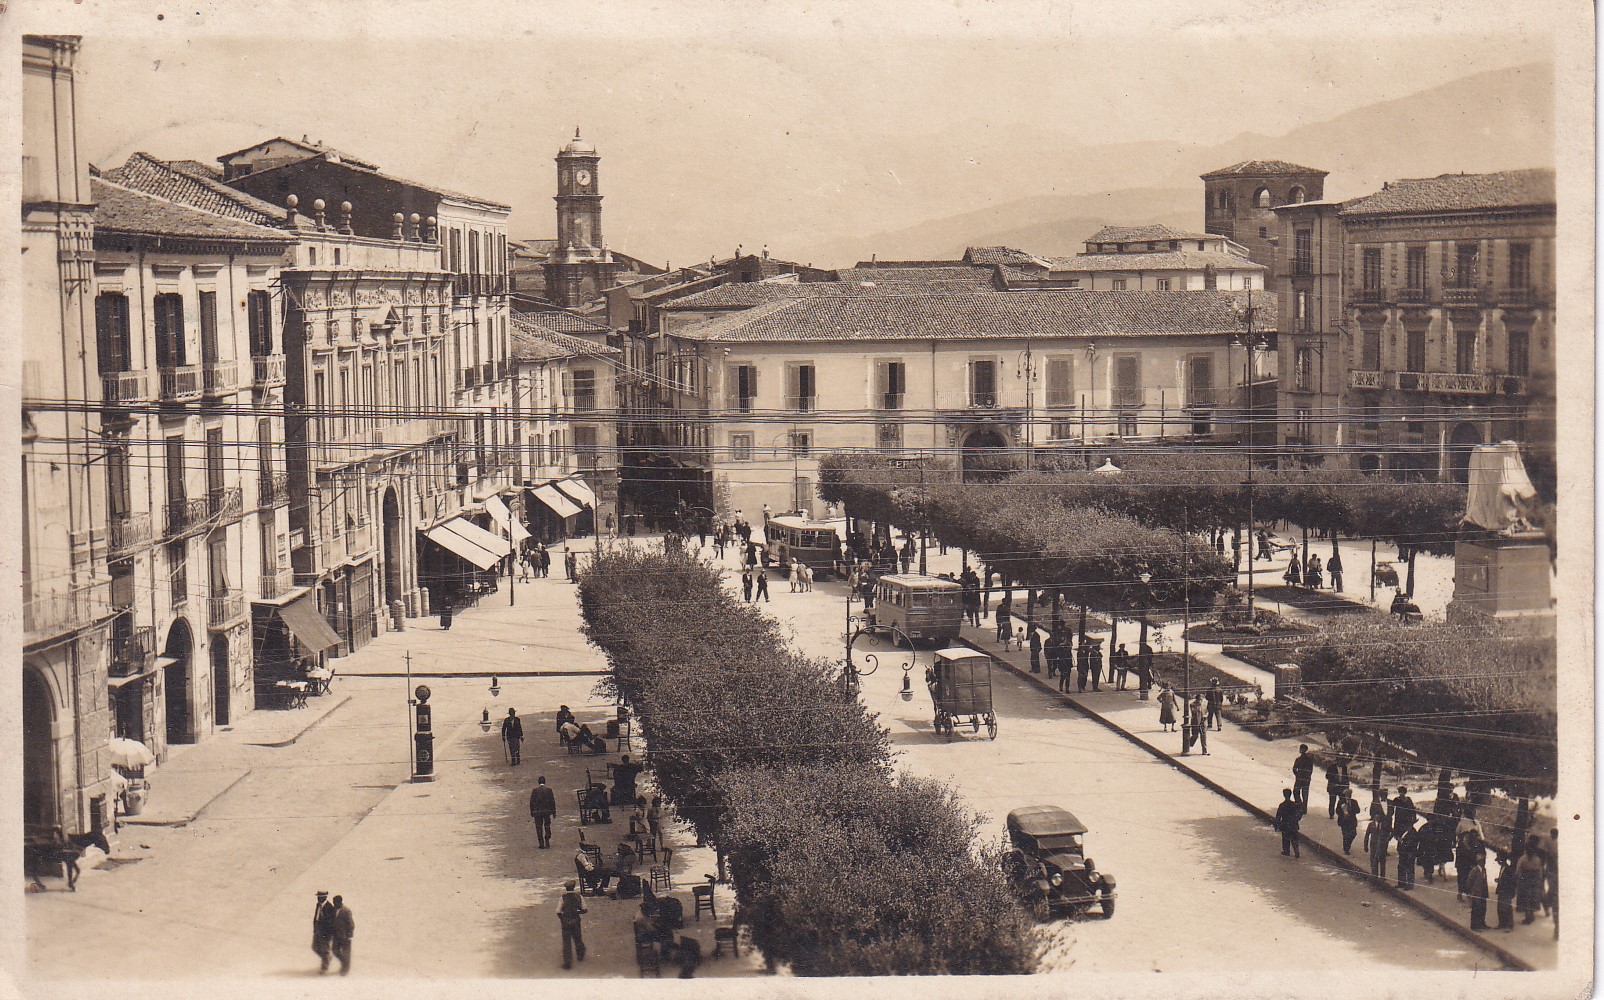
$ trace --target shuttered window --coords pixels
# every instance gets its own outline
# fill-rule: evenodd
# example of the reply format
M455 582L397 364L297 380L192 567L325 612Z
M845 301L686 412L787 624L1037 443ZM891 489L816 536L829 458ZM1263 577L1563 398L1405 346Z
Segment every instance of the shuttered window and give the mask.
M1074 396L1074 359L1067 357L1048 358L1047 367L1046 406L1051 407L1071 407L1075 405Z

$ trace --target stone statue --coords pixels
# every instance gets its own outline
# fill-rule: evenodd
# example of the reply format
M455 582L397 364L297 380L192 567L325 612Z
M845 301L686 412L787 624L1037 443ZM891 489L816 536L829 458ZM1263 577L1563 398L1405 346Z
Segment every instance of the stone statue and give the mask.
M1476 446L1471 453L1468 470L1469 491L1465 523L1500 535L1512 535L1534 530L1528 514L1531 502L1536 496L1536 492L1529 479L1515 442L1505 441L1500 443Z

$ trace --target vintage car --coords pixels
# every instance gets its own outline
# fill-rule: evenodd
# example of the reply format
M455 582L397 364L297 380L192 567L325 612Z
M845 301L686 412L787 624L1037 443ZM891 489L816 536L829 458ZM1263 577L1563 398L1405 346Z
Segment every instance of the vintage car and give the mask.
M1105 919L1113 917L1116 897L1114 876L1098 871L1084 853L1082 837L1088 830L1072 813L1055 806L1030 806L1014 810L1007 815L1007 832L1013 848L1002 860L1006 872L1019 897L1044 917L1062 913L1074 914L1096 905Z

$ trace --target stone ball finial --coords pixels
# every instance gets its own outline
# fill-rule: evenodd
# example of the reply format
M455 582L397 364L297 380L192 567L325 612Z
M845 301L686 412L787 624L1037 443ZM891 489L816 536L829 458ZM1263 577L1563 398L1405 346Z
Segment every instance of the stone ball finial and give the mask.
M299 200L298 196L294 194L289 194L286 199L286 205L292 209L296 208L299 204Z
M420 215L417 213L411 213L409 220L412 224L416 225L420 220Z
M393 214L393 221L399 223L404 221L404 216L402 212L397 212Z
M353 209L352 203L348 201L343 201L340 207L342 212L346 213L350 213Z
M319 198L313 202L313 209L316 211L321 212L325 210L325 203L323 199Z

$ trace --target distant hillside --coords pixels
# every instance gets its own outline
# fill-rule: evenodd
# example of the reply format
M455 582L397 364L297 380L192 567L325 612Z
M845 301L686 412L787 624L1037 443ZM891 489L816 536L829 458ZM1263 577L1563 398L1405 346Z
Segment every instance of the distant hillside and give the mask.
M1274 137L1246 132L1211 146L1156 142L1096 146L1042 124L984 136L989 155L978 163L965 153L979 142L958 126L931 135L891 137L865 163L857 184L835 192L838 203L853 190L874 209L847 205L813 216L809 229L818 241L805 257L821 264L839 264L869 257L944 257L965 246L1002 243L1049 254L1078 251L1077 241L1100 225L1163 222L1190 227L1201 226L1202 186L1198 174L1246 159L1281 159L1329 170L1326 196L1344 198L1365 194L1394 178L1554 165L1553 68L1545 63L1477 73L1445 85L1375 104ZM886 222L920 203L960 206L989 192L1016 192L1033 187L1042 193L878 230L864 225L861 237L829 234L866 217ZM874 169L881 158L919 164L917 171L905 169L891 185Z

